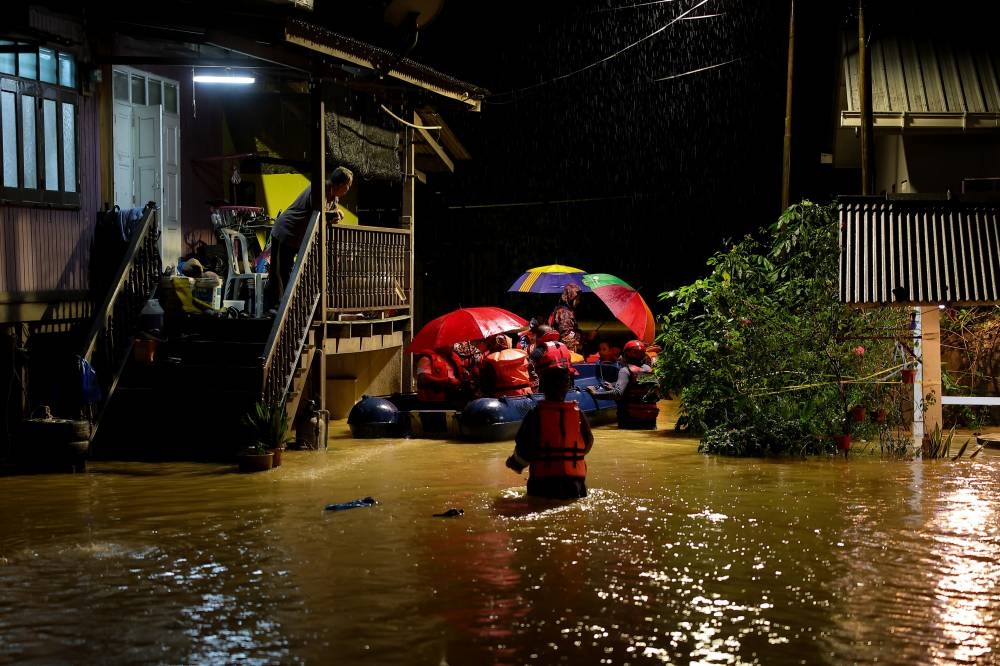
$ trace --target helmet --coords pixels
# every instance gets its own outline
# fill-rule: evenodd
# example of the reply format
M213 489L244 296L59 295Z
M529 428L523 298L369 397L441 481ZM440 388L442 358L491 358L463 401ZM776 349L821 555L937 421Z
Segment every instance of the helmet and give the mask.
M631 340L625 344L623 351L623 355L627 358L640 359L646 354L646 344L639 340Z
M556 341L543 342L537 346L532 354L532 359L536 372L540 375L549 370L557 368L567 369L571 374L577 374L576 369L572 367L572 363L571 352L564 343Z

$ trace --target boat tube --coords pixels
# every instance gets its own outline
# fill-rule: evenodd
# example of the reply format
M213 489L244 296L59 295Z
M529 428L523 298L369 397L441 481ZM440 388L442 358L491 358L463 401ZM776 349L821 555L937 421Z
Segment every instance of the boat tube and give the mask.
M354 406L348 416L348 424L354 438L444 438L480 442L512 441L524 416L543 397L540 393L524 396L485 397L472 400L462 409L442 408L419 401L414 393L397 393L386 396L364 396ZM578 372L574 385L567 395L567 399L577 401L593 426L616 422L618 406L614 400L592 396L586 389L604 382L616 382L620 365L613 363L582 363L574 365Z

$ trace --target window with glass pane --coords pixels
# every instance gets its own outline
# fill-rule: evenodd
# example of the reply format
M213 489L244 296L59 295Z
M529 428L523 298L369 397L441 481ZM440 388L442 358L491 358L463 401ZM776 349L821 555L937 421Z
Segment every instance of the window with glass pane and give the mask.
M113 95L115 100L124 101L129 101L129 76L125 73L118 71L113 71Z
M7 74L12 75L16 74L16 54L12 53L0 53L0 74ZM8 40L0 40L0 46L12 46L15 42Z
M133 104L146 105L145 81L145 77L136 75L132 75L131 80L131 100Z
M37 53L33 52L31 53L18 53L18 76L29 79L38 79L38 60Z
M157 105L162 103L162 85L161 81L154 79L149 79L147 88L148 92L148 105Z
M54 84L58 82L57 73L57 61L55 51L51 49L43 48L39 48L39 77L41 81Z
M43 135L45 179L44 184L45 189L49 191L59 191L59 174L58 131L56 119L56 102L46 98L43 102Z
M75 105L67 103L62 103L62 134L63 152L62 150L64 191L69 192L76 192L76 177L75 158L76 154L75 135Z
M71 55L64 53L58 53L58 70L59 68L58 81L59 85L71 88L75 88L77 83L76 76L76 69L75 60Z
M164 111L170 113L176 114L179 112L177 86L173 84L165 83L163 92L164 94Z
M16 97L13 92L3 91L0 95L0 126L2 133L3 151L2 155L3 163L3 187L18 187L18 159L16 121Z
M28 95L21 96L22 127L23 188L35 190L38 186L37 163L37 155L35 107L35 98Z
M73 206L79 205L77 119L79 95L76 91L76 64L74 56L43 46L24 45L31 52L11 54L16 60L5 60L7 70L15 63L15 76L0 74L0 183L5 201L14 203ZM126 74L124 91L128 96L130 80Z

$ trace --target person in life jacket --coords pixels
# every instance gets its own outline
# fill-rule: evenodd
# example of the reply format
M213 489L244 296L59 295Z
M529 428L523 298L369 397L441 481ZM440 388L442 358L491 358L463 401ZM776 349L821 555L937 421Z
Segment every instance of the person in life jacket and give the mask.
M659 409L657 405L659 398L658 388L653 378L652 370L646 350L646 344L639 340L630 340L624 347L622 354L622 364L615 384L603 382L601 386L589 386L586 390L596 397L609 397L617 401L617 413L618 427L622 429L655 429Z
M586 480L587 468L585 457L591 450L594 438L589 422L576 401L567 401L566 397L576 372L572 365L569 349L562 342L545 342L535 360L535 366L540 376L540 385L544 398L523 419L515 438L515 451L506 461L506 466L519 474L528 467L527 495L552 499L575 499L587 496Z
M490 352L484 357L480 375L480 383L483 394L492 397L530 395L532 391L531 379L529 369L528 353L524 349L512 348L509 336L500 334L490 340Z
M455 366L450 358L444 354L451 354L450 347L439 350L424 350L416 354L415 371L417 387L417 397L421 402L455 404L460 400L461 382L458 377Z

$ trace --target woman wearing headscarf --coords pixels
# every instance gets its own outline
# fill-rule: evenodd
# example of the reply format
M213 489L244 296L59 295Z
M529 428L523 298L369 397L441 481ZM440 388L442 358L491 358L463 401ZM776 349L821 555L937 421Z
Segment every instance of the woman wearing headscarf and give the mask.
M571 352L580 353L582 345L581 333L578 327L575 313L575 309L579 301L580 287L572 282L564 286L560 299L549 318L549 325L559 333L560 339Z

